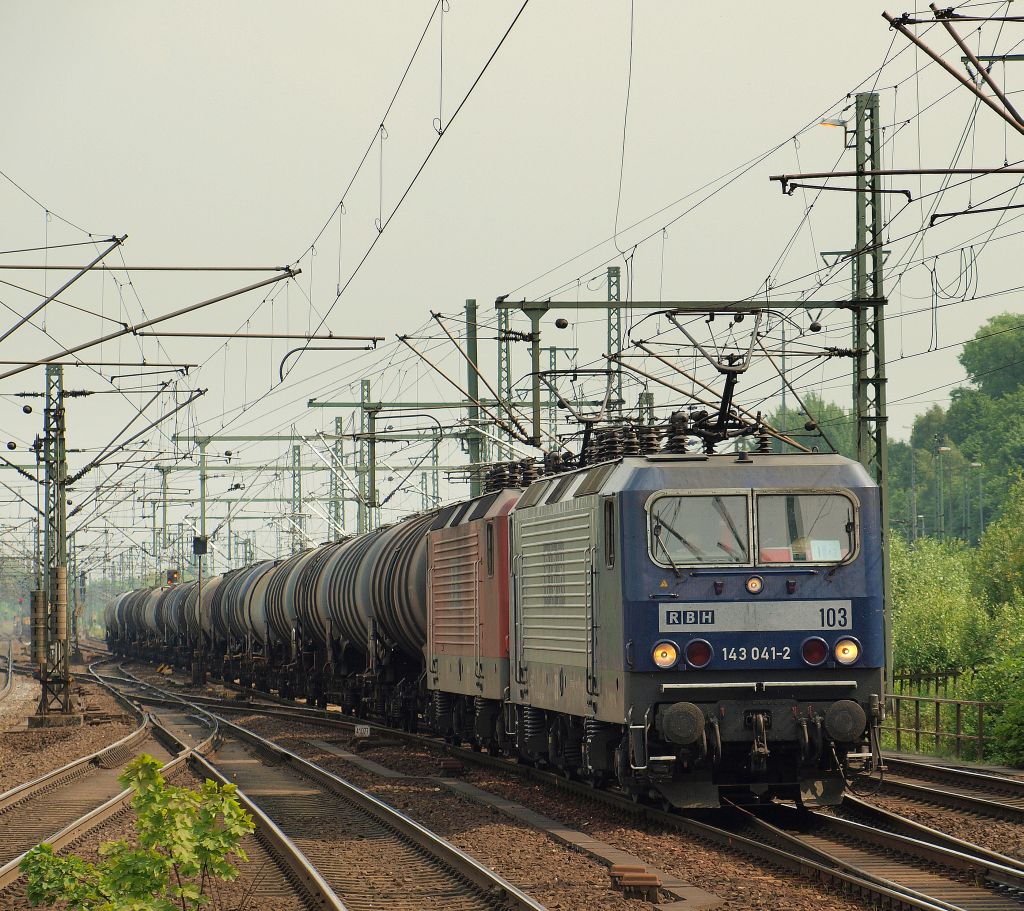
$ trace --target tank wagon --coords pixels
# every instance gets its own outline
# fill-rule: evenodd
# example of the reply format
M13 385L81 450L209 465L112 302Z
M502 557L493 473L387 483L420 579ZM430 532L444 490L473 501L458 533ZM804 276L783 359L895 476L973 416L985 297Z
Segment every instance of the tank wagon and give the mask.
M128 592L107 606L108 639L115 652L179 661L200 641L214 674L412 728L422 724L446 737L555 768L599 785L613 782L635 797L654 796L677 807L718 806L722 795L738 801L782 796L822 805L839 801L851 765L877 756L883 687L884 631L878 490L859 464L837 455L748 453L709 455L658 453L606 461L413 516L388 527L204 581L201 607L194 586Z

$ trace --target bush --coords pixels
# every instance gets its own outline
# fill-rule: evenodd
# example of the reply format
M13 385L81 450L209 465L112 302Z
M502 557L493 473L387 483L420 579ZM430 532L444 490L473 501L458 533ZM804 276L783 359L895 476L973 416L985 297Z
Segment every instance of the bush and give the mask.
M977 590L993 604L1012 603L1021 600L1021 594L1024 590L1024 536L1020 533L1024 524L1024 481L1019 480L1011 487L999 519L989 525L980 542L978 550L976 584Z
M160 763L144 754L126 766L119 779L123 786L136 790L131 804L135 813L136 845L121 840L103 844L99 850L104 859L95 865L73 855L57 855L48 843L29 850L19 867L27 878L27 896L33 905L63 903L69 911L194 911L210 901L205 893L212 880L232 881L239 873L228 857L244 862L249 860L238 844L255 828L251 817L237 802L235 785L220 786L208 779L198 791L167 784L160 772Z
M893 621L894 665L897 669L919 671L974 667L988 655L992 642L992 623L984 603L973 590L972 581L975 565L973 552L961 542L923 538L911 544L894 535L890 548L893 598L892 615Z

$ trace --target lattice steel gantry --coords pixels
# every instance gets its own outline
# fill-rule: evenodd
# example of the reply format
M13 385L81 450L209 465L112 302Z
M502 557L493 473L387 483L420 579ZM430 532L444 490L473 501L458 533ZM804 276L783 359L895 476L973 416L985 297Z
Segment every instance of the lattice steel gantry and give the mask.
M889 674L892 666L891 628L891 586L888 543L889 521L886 386L886 357L884 331L884 217L881 168L882 135L879 124L879 94L862 92L855 97L856 212L856 236L852 259L854 312L854 349L856 353L853 392L857 440L857 457L879 486L883 540L883 569L886 627L886 667Z
M45 644L44 659L40 669L41 693L36 715L72 714L70 675L69 611L66 526L66 492L67 472L63 391L63 368L58 365L46 365L43 451L44 473L44 531L43 590L45 594Z

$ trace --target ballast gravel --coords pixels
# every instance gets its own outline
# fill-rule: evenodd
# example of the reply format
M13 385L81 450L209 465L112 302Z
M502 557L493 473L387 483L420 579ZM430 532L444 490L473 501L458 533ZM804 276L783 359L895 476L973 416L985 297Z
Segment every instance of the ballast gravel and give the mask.
M101 723L90 723L69 727L28 729L27 718L35 713L41 687L36 680L17 674L10 695L0 702L0 793L4 792L111 744L134 731L138 725L111 696L97 686L77 681L74 686L76 703L103 718Z
M877 795L865 798L869 803L990 850L1024 861L1024 826L1010 821L980 817L950 808L939 808L909 799Z
M321 740L352 750L355 745L324 728L250 715L237 721L383 798L447 838L553 909L651 908L650 902L624 901L620 893L608 890L608 868L562 846L544 833L512 823L501 813L453 794L439 784L421 781L439 776L443 750L410 744L367 746L358 755L413 778L409 779L384 779L317 747L312 741ZM614 809L579 799L510 773L468 766L460 777L480 788L549 816L661 869L724 900L722 908L744 911L850 911L865 907L841 895L748 861L717 847L646 823L621 818Z

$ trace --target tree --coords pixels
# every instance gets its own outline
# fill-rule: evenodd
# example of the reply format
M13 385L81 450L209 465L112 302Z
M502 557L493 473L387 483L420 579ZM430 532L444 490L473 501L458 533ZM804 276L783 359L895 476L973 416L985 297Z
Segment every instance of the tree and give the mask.
M938 446L947 444L946 417L945 410L939 405L935 404L925 412L916 417L914 423L911 434L911 445L916 449L935 451Z
M127 765L118 780L136 791L131 803L136 815L136 846L123 840L106 843L99 850L104 859L95 865L73 855L58 855L45 843L28 851L19 868L27 875L27 896L33 905L63 902L68 911L195 911L210 901L204 892L212 880L232 881L239 873L229 859L232 855L242 862L249 860L238 844L255 828L251 817L239 804L232 784L222 786L207 780L198 791L168 785L160 772L160 763L144 754Z
M809 448L816 447L823 452L832 451L829 442L842 454L851 458L856 458L856 429L850 412L837 404L827 401L815 392L809 392L801 396L807 410L806 414L792 398L785 409L780 409L764 418L769 423ZM778 451L789 452L795 451L792 447L776 441L774 445ZM812 418L818 428L808 431L804 426Z
M1005 313L994 317L979 329L973 339L965 344L959 360L973 382L986 394L993 397L999 397L1013 392L1024 384L1024 315Z

